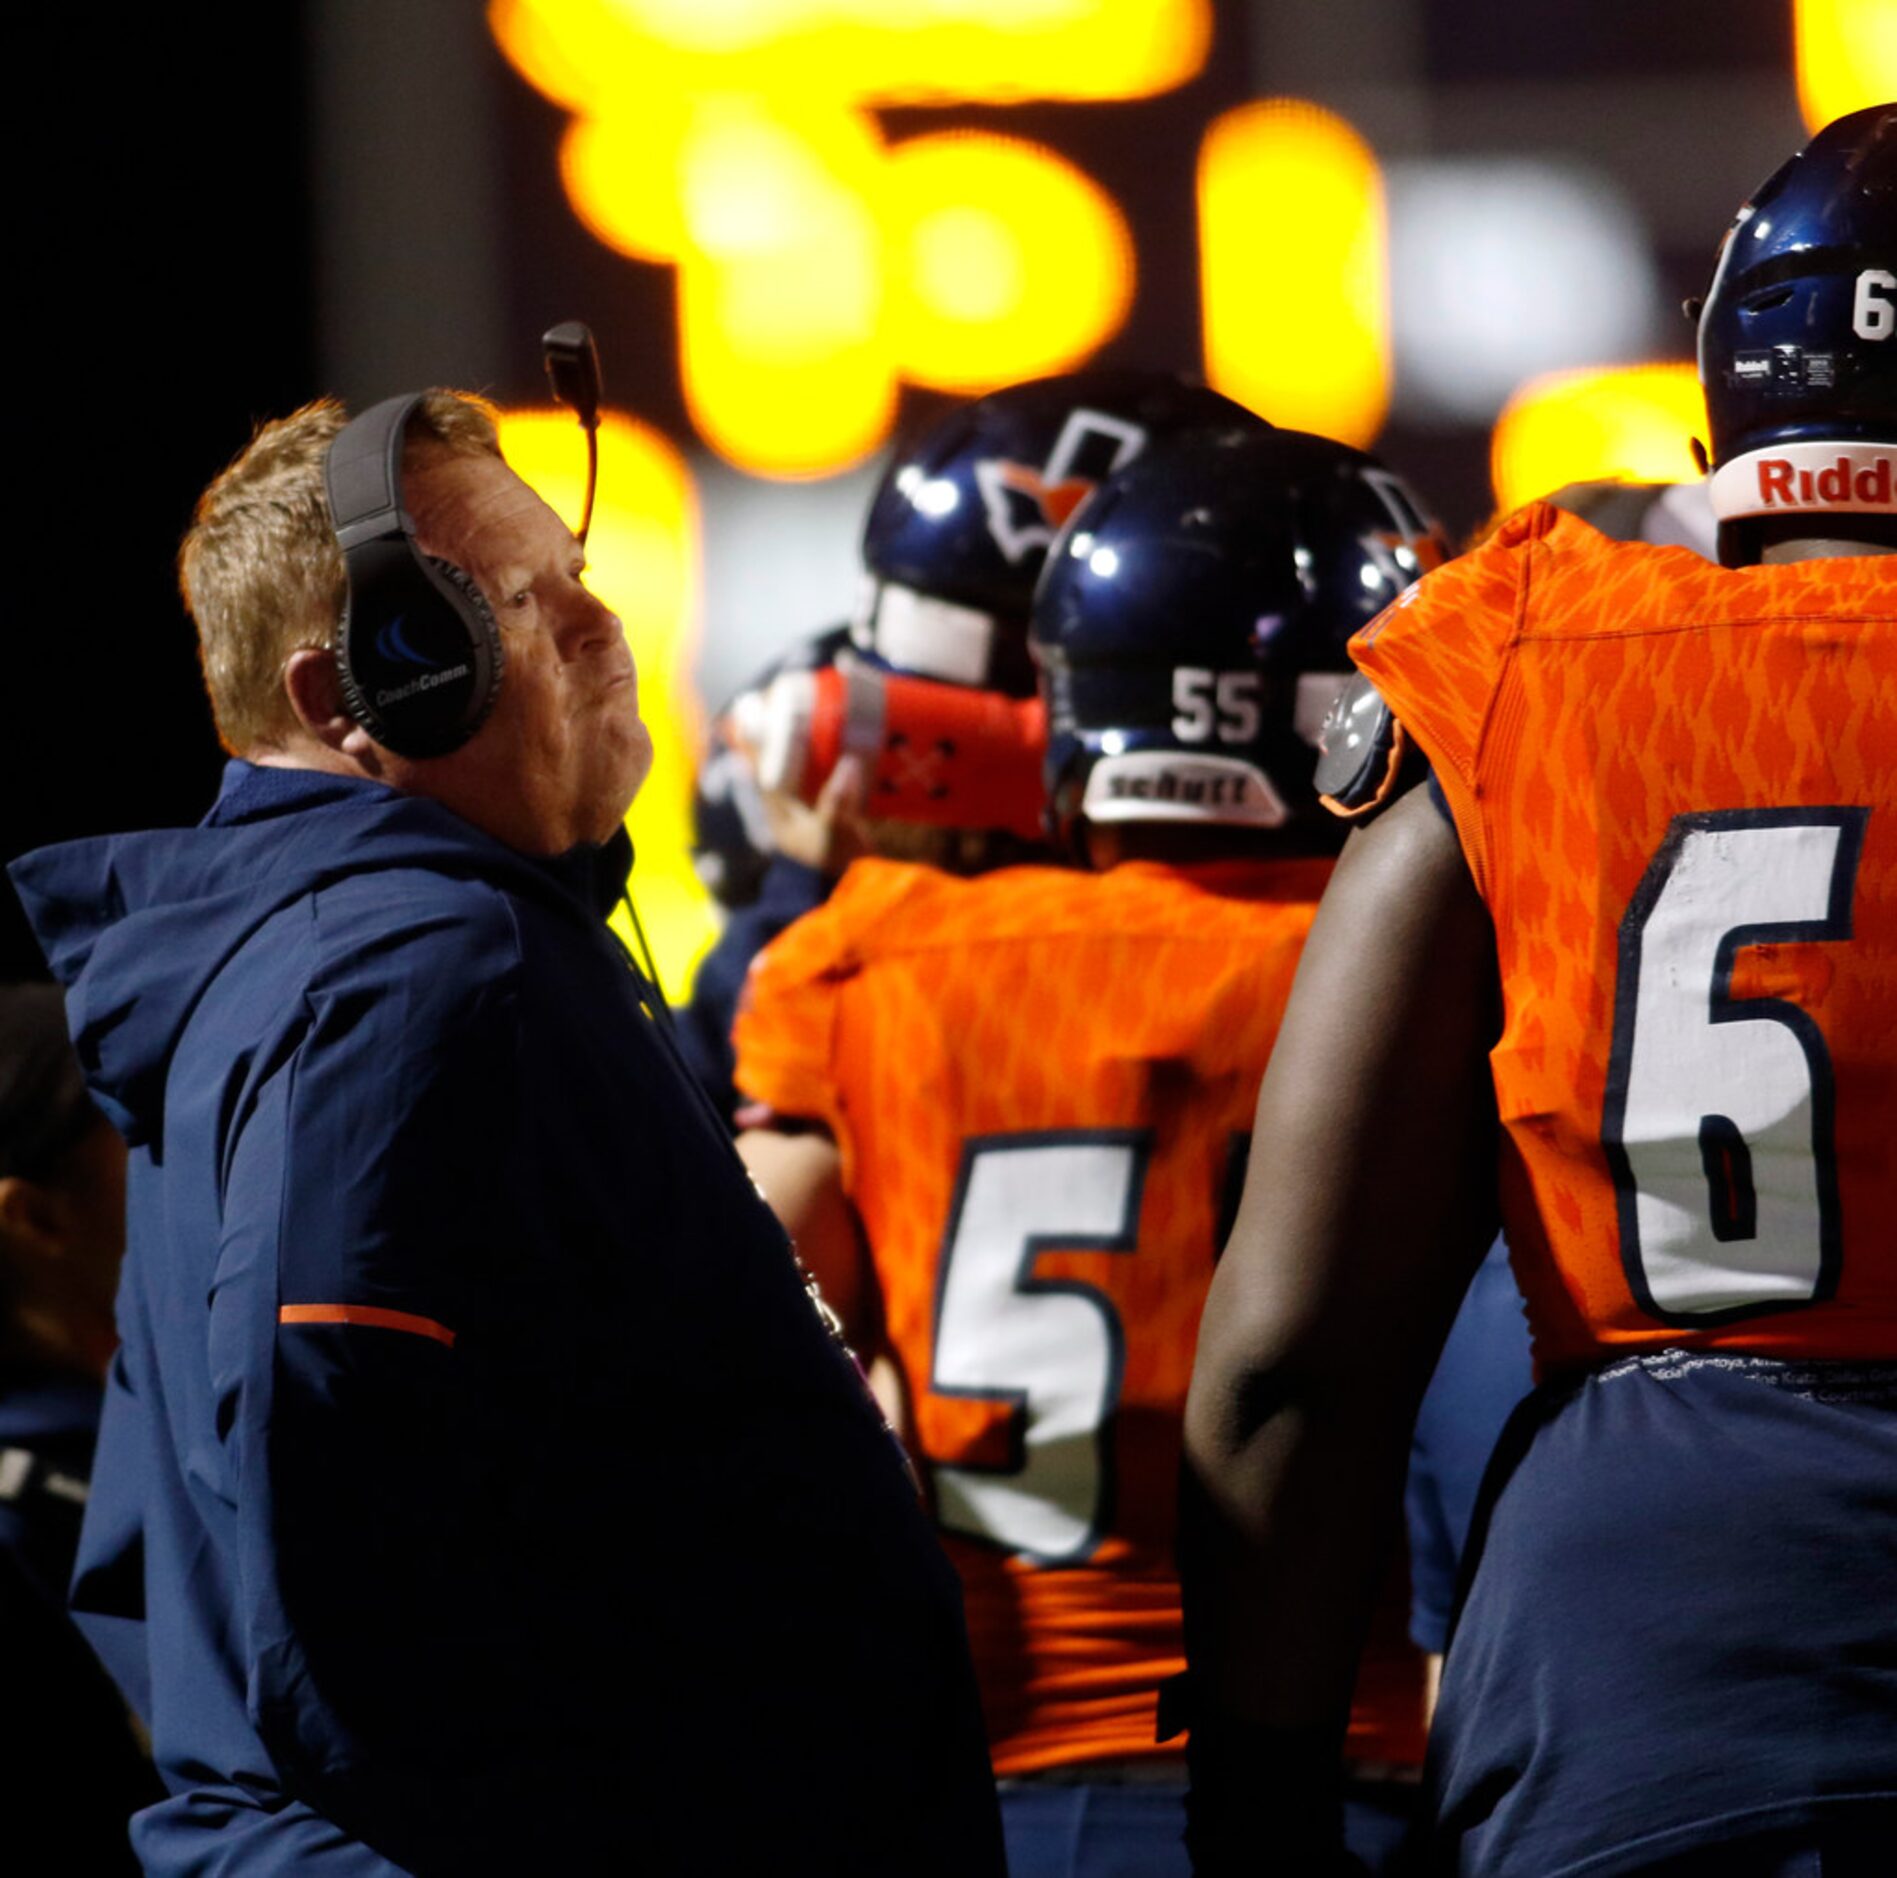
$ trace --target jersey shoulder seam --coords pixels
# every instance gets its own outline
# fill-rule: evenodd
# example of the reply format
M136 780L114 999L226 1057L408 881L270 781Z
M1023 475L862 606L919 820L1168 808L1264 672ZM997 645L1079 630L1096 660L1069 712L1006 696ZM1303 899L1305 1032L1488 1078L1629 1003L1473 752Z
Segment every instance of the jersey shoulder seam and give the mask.
M1797 612L1752 613L1720 618L1697 618L1645 625L1606 625L1564 631L1524 629L1516 642L1549 644L1626 638L1630 639L1670 635L1685 632L1766 625L1846 625L1897 623L1897 613L1852 613L1845 615L1829 611L1809 613Z

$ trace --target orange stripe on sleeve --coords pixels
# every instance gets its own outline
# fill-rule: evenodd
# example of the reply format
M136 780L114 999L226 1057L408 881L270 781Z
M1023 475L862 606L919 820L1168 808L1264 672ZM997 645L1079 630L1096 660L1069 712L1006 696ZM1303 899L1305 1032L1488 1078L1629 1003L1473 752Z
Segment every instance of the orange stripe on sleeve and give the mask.
M437 1321L417 1314L370 1306L331 1304L302 1304L280 1306L279 1322L283 1324L355 1324L401 1331L425 1337L453 1348L457 1333Z

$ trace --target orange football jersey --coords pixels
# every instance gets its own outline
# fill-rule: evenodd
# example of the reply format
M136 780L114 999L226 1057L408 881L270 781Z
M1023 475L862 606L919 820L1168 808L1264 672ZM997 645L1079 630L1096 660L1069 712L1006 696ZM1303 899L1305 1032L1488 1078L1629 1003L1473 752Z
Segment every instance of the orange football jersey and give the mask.
M938 1523L961 1575L997 1774L1163 1752L1153 1741L1156 1684L1184 1667L1173 1537L1183 1408L1205 1292L1242 1172L1257 1090L1329 862L1121 866L1101 875L1025 867L966 881L918 867L871 861L852 867L829 904L793 926L755 962L736 1030L739 1087L784 1114L820 1118L834 1132L880 1285L889 1342L903 1368ZM1367 1660L1349 1751L1359 1759L1420 1759L1418 1666L1397 1604Z
M1897 559L1865 556L1726 570L1681 549L1615 544L1574 518L1539 503L1511 518L1483 548L1430 576L1359 635L1352 653L1430 760L1497 932L1505 1015L1492 1063L1505 1139L1501 1184L1505 1219L1544 1372L1643 1347L1675 1346L1777 1357L1897 1358L1897 698Z

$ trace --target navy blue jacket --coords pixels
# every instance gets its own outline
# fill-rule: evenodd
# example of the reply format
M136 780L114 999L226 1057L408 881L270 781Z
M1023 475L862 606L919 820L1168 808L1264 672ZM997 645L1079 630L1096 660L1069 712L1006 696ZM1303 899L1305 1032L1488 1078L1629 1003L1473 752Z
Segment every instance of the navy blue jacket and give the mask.
M66 845L17 863L14 876L59 978L91 1089L133 1146L121 1329L73 1596L109 1666L144 1706L170 1798L133 1827L151 1871L763 1870L792 1856L829 1873L998 1871L998 1836L956 1587L879 1418L806 1300L785 1243L600 917L619 885L594 849L539 863L511 852L436 805L359 781L234 764L204 826Z

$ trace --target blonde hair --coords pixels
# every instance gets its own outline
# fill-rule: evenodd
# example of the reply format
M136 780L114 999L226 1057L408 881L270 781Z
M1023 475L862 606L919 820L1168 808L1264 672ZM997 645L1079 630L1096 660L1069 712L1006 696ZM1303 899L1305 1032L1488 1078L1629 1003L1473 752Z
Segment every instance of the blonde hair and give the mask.
M340 402L324 398L259 427L246 447L203 491L179 550L178 570L181 593L197 628L202 669L220 740L233 755L282 746L298 724L283 685L283 668L294 651L329 646L341 615L346 588L343 558L334 538L323 478L328 447L350 419ZM435 447L457 456L500 455L494 412L485 402L464 393L430 391L409 419L406 449Z

